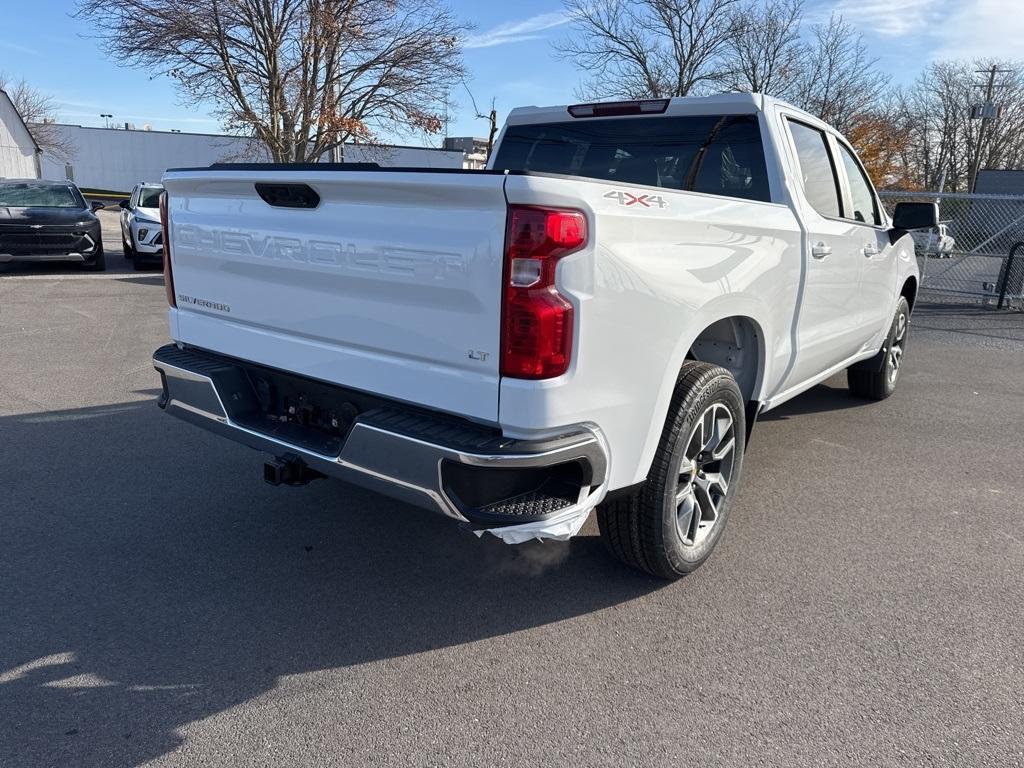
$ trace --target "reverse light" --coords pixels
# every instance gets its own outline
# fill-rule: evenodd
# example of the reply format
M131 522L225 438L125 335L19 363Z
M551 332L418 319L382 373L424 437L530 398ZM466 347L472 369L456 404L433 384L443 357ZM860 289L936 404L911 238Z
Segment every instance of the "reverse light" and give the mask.
M573 306L555 287L556 266L559 259L582 248L587 243L587 222L582 211L513 205L509 206L505 250L505 278L500 367L501 375L514 378L533 379L553 378L566 372L571 359L573 326Z
M159 202L160 219L163 237L163 271L166 295L169 306L176 308L176 303L171 262L171 249L168 212L169 204L167 191L160 193Z

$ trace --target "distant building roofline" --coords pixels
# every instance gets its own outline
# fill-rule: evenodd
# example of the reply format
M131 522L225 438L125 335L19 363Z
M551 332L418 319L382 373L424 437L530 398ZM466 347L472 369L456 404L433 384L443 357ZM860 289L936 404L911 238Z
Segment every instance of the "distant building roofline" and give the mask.
M257 142L260 141L253 136L212 133L195 132L180 130L162 130L152 129L148 130L137 128L126 129L122 127L89 126L70 123L53 123L54 126L106 132L144 134L158 134L184 136L196 136L234 140L240 140ZM379 144L348 142L344 146L354 146L370 148L378 147L384 150L389 149L408 149L447 152L455 152L460 150L448 150L441 147L427 147L412 145L390 144Z
M41 154L43 151L35 139L34 135L22 116L11 98L7 92L0 88L0 93L10 104L13 112L29 136L30 140L32 143L36 154Z

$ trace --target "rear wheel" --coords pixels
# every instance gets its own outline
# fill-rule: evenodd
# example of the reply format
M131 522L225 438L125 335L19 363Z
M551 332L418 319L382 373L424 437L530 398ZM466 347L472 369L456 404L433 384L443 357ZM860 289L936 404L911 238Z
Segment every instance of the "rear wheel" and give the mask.
M648 477L640 492L602 504L596 512L603 541L613 556L630 566L662 578L675 579L695 570L708 558L721 537L739 485L745 440L745 419L742 395L732 375L723 368L689 360L681 369L667 419Z
M909 328L910 307L905 297L901 297L883 349L878 353L882 360L876 357L847 368L848 385L852 393L861 397L878 400L886 399L894 392L901 369L905 353Z

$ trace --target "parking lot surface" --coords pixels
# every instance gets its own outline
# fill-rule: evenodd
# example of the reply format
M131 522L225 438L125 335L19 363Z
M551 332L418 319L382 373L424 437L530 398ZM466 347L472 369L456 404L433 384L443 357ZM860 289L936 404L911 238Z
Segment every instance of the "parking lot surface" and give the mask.
M741 496L720 547L701 571L677 583L667 584L626 570L605 556L593 522L571 543L510 546L469 535L444 519L330 480L291 490L264 485L259 455L163 415L155 405L158 381L148 356L167 339L161 276L121 271L82 280L75 269L6 267L0 284L0 766L246 765L427 766L907 765L1024 766L1024 315L927 305L917 312L898 394L881 404L853 400L839 377L765 416L753 435ZM107 245L111 265L120 267L116 232Z

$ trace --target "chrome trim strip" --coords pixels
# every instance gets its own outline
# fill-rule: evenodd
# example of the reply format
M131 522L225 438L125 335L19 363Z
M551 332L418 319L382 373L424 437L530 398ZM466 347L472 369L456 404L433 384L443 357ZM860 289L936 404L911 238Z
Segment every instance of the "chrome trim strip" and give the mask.
M40 254L28 253L24 254L4 253L0 253L0 263L7 263L16 261L33 262L58 261L80 261L84 262L86 259L80 252L67 252L69 253Z

